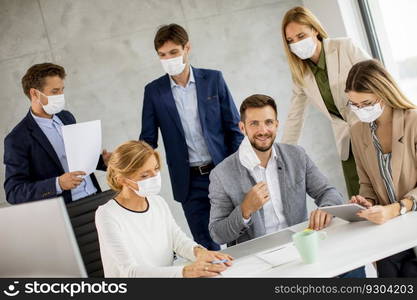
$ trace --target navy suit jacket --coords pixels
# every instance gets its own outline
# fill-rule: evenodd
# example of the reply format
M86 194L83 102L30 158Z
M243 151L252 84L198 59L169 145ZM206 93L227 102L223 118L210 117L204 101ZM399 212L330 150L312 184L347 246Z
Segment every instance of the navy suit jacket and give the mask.
M31 201L57 197L56 184L56 178L65 173L56 153L48 139L34 119L29 111L25 117L6 137L4 141L4 163L6 167L6 172L4 186L7 201L12 204L16 204ZM56 115L65 125L77 123L74 117L69 111L62 111ZM65 202L69 204L72 200L71 191L67 190L62 193ZM102 192L94 174L90 174L92 181L98 192ZM101 156L97 169L105 170L106 168Z
M188 196L190 176L188 150L182 125L172 92L168 73L150 83L145 87L142 117L142 129L139 139L147 142L155 149L158 145L158 128L161 130L175 201L184 202ZM243 138L238 125L240 118L232 97L220 71L193 68L196 85L199 117L204 137L213 162L216 165L237 150Z

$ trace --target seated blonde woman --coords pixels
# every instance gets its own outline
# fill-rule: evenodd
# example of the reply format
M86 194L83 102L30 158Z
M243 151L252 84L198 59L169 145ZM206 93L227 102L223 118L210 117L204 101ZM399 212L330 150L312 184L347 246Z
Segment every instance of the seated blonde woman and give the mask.
M107 180L110 187L119 194L96 210L96 222L105 277L211 277L217 275L231 265L232 257L218 252L209 251L197 244L183 233L176 223L164 199L158 195L161 188L160 165L160 158L158 153L146 143L141 141L130 141L121 145L113 152L108 164L107 173ZM185 266L173 266L173 252L194 262ZM218 261L227 260L224 264Z
M351 130L352 144L360 182L360 188L359 195L352 197L351 202L360 204L366 207L359 215L376 224L380 224L411 211L417 211L417 152L417 110L415 105L402 93L393 79L380 63L374 60L367 60L354 65L350 71L347 79L345 91L348 95L350 108L357 116L361 122L356 123ZM412 248L381 260L377 262L378 277L417 277L417 258ZM412 229L403 228L414 234Z

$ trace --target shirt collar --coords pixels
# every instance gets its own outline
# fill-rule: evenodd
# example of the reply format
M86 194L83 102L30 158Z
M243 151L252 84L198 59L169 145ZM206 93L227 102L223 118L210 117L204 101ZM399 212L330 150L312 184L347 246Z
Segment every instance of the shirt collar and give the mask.
M272 148L271 157L275 159L277 159L277 156L274 145L273 143Z
M51 128L53 128L53 123L54 121L58 123L58 124L62 124L62 123L59 118L55 115L53 115L53 118L49 119L50 118L45 118L39 117L34 114L30 108L30 112L36 123L40 126Z
M195 83L195 80L193 72L191 65L190 64L189 70L190 68L190 74L189 79L186 85L187 88L191 82L194 83ZM178 86L178 87L181 85L179 85L173 80L171 76L169 76L171 88Z

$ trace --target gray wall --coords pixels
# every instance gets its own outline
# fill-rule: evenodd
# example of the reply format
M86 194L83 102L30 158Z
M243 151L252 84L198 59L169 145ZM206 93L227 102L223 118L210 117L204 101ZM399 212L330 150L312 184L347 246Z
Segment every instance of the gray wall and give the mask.
M110 149L127 140L139 138L143 90L146 83L162 75L162 69L153 48L153 37L158 25L174 22L184 25L190 35L192 50L191 61L194 66L222 70L237 105L247 96L254 93L265 93L277 98L280 113L279 118L283 125L289 107L291 78L282 47L280 33L280 22L286 10L303 2L292 0L287 1L273 0L219 0L215 1L199 0L71 0L0 0L0 111L1 141L28 111L29 103L21 89L20 80L27 68L36 63L50 61L64 66L68 73L65 92L69 110L74 113L79 122L101 118L103 126L103 147ZM300 142L333 184L345 193L341 170L329 124L317 111L310 109L307 114L306 127ZM173 201L166 164L163 165L163 194L180 226L189 232L180 205ZM97 172L102 187L107 187L103 173ZM0 181L4 182L4 166L0 164ZM0 193L0 203L6 201L3 189ZM4 150L2 144L0 151L1 158ZM159 150L164 154L162 142Z

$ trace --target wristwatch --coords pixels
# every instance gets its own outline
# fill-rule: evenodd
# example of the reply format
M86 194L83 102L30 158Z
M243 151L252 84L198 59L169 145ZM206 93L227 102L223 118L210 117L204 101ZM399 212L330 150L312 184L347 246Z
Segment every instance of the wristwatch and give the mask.
M407 211L407 209L405 205L403 204L402 200L397 201L399 202L400 206L400 215L404 215Z
M407 198L413 201L413 205L411 209L411 211L416 211L417 209L417 201L415 197L411 195L409 196L407 196Z

